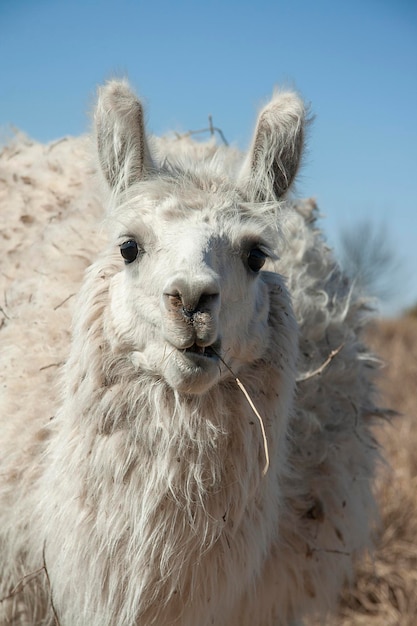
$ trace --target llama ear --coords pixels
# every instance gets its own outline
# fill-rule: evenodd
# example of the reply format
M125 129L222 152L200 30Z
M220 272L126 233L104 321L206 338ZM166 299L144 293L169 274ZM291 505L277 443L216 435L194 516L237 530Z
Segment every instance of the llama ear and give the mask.
M259 115L252 145L242 169L240 179L252 201L268 201L280 198L288 191L297 173L299 166L304 146L304 142L306 111L302 101L294 92L278 92Z
M99 89L98 100L94 118L99 162L105 178L112 189L122 190L128 187L133 183L142 179L153 167L152 161L145 135L143 107L141 103L130 89L127 81L118 81L114 80Z

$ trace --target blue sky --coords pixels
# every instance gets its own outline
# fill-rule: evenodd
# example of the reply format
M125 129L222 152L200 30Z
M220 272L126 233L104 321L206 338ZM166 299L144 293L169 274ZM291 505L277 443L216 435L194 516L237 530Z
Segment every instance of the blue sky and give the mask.
M387 311L417 303L417 2L413 0L259 0L169 1L147 0L0 0L0 126L15 125L37 140L48 141L68 134L77 135L88 130L96 86L110 77L126 75L146 101L149 130L156 133L205 127L210 113L229 141L244 149L248 145L259 105L267 100L275 85L295 86L310 104L316 118L310 132L307 155L298 186L299 195L316 197L324 218L322 223L332 245L337 246L339 232L368 218L379 227L383 222L390 244L402 262L401 272L390 278L398 289L397 301Z

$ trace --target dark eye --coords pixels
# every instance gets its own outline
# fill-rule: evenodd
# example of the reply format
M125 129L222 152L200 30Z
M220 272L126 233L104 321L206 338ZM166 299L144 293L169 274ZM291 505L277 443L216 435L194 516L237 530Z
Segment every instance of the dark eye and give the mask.
M121 254L124 259L126 264L132 263L137 257L138 253L138 246L135 240L128 240L120 245L120 250Z
M254 248L249 251L247 258L247 263L250 269L255 272L259 272L264 265L266 260L267 256L263 251L258 248Z

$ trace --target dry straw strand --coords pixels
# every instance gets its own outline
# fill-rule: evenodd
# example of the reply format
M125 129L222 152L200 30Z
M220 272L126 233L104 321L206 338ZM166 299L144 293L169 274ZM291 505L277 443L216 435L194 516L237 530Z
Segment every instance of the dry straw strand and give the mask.
M258 411L246 389L239 379L235 376L235 381L245 396L250 406L258 419L260 426L263 439L264 450L265 456L265 465L261 475L265 476L269 468L270 461L269 458L269 452L268 445L264 423L262 417Z
M265 428L263 419L252 400L244 385L235 374L231 368L217 352L213 350L225 366L230 372L233 376L238 387L242 392L247 400L252 410L256 416L259 422L261 430L263 441L264 450L265 458L265 465L262 472L262 475L265 476L268 471L270 463L269 451Z
M300 375L296 380L297 383L306 381L322 373L324 370L339 353L343 349L344 345L343 343L335 349L331 351L329 355L325 361L316 369L305 373Z

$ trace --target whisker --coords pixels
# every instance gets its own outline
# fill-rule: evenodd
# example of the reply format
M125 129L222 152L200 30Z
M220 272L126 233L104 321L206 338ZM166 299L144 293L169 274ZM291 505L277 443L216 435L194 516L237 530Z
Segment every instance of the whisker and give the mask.
M176 350L176 349L174 346L167 354L166 351L166 346L164 346L164 353L163 357L161 361L161 367L162 365L164 370L165 369L167 360Z
M174 346L168 353L167 351L167 347L168 346L164 345L162 358L161 358L160 362L161 370L162 375L166 369L167 361L171 355L175 352L176 348Z

